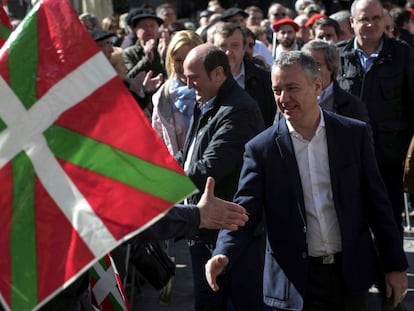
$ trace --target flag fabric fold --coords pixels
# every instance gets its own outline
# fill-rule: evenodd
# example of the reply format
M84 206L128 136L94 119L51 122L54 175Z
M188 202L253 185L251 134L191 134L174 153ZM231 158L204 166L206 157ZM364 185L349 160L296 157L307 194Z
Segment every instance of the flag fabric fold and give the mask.
M79 20L67 1L44 0L37 3L0 49L0 180L3 189L0 195L0 229L0 299L7 309L22 311L36 309L48 301L111 250L156 221L174 204L195 191L194 185L171 156L126 88Z

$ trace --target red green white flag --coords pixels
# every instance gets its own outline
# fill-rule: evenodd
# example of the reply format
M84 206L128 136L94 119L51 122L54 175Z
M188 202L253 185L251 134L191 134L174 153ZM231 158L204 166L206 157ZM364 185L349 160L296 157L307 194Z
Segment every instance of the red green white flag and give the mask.
M37 3L0 50L0 181L2 188L0 195L0 299L7 309L21 311L37 309L66 287L112 249L158 220L174 204L195 191L195 187L169 153L105 57L91 38L66 0L44 0Z
M115 264L110 254L107 254L106 256L93 265L94 266L90 269L91 287L94 302L98 307L95 309L103 311L131 311L130 306L127 300L126 295Z

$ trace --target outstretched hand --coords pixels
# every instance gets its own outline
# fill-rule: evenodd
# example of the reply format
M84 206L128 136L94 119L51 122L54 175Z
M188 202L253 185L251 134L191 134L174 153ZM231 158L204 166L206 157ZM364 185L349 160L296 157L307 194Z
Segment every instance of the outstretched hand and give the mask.
M218 291L219 287L216 281L217 276L220 275L228 264L229 260L227 256L223 255L217 255L213 257L206 263L205 268L205 272L206 278L210 287L211 287L213 291Z
M203 195L197 205L200 212L200 228L215 229L219 229L224 228L232 231L237 230L240 226L244 226L248 219L245 209L240 205L214 197L214 190L215 182L212 177L208 177Z

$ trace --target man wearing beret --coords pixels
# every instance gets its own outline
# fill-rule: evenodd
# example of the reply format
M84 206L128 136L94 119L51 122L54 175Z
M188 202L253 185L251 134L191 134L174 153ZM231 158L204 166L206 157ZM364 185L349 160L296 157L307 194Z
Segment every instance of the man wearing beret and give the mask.
M138 73L143 71L147 72L151 70L153 75L166 74L161 55L165 52L167 44L164 38L159 38L159 26L163 24L163 20L155 15L152 11L142 9L135 11L135 14L130 19L131 28L135 30L137 38L136 44L124 50L124 58L128 73L128 78L134 78Z
M115 33L110 32L100 29L92 29L94 30L89 30L89 32L94 40L101 49L101 50L107 59L109 60L111 59L111 55L113 51L113 45L112 38L117 35L113 34Z
M299 29L299 25L294 22L291 18L283 18L272 24L273 29L276 34L276 39L278 43L274 54L276 59L284 52L296 50L300 50L301 46L296 39L296 33Z
M128 13L125 19L125 22L127 30L127 34L124 38L122 42L120 48L125 49L135 44L137 40L135 28L134 30L131 24L131 22L132 18L140 12L143 10L139 8L134 8L136 9L131 9Z

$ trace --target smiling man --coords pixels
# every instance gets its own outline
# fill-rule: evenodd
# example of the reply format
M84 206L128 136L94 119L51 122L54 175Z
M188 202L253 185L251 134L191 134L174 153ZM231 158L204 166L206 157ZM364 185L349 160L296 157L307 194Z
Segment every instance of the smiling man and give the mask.
M209 175L216 180L216 195L226 200L231 200L236 190L240 171L245 143L264 128L263 120L259 108L252 98L237 84L232 75L227 55L219 48L211 44L204 44L196 47L189 52L184 61L184 74L187 80L187 86L194 89L196 94L196 106L181 156L177 156L184 166L184 170L198 188L202 189ZM214 248L218 232L217 230L201 230L189 241L194 280L194 290L195 310L200 311L225 311L227 306L227 293L222 291L215 293L210 289L205 278L204 267ZM188 203L196 203L200 198L200 193L190 197Z
M408 282L405 271L408 265L395 223L392 218L392 210L375 161L374 152L368 127L366 123L321 110L316 99L323 87L318 66L311 56L299 51L283 53L272 68L272 86L276 102L284 117L280 122L255 137L246 144L238 191L233 200L245 208L250 216L247 224L236 232L220 230L213 256L206 265L206 277L213 290L219 290L220 286L215 279L225 268L228 272L251 238L262 218L265 219L267 231L263 291L265 310L319 310L360 311L365 310L365 300L368 289L379 276L380 267L386 272L387 296L393 299L393 304L397 305L406 294ZM377 248L372 237L373 232L381 248ZM378 252L382 262L380 266Z

